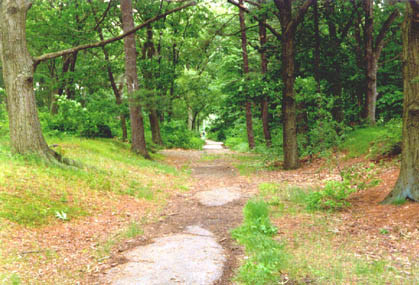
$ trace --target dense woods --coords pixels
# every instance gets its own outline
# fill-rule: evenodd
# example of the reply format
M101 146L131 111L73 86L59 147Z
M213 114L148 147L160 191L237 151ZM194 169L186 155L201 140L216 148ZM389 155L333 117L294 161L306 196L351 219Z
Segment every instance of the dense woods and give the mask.
M9 130L12 150L21 154L35 152L54 159L62 160L61 156L47 146L40 126L47 135L62 132L88 137L117 137L126 141L129 127L132 150L148 158L147 137L151 134L150 146L169 145L168 137L187 136L179 140L193 140L193 132L208 132L216 139L221 140L239 135L244 117L249 148L265 143L265 150L284 157L284 167L290 169L299 167L299 157L320 152L335 145L349 127L365 124L381 124L400 119L402 115L403 87L402 64L409 57L416 61L415 52L402 52L402 20L409 17L402 3L381 1L234 1L220 2L154 1L137 2L125 1L37 1L33 3L23 1L2 1L2 62L3 78L0 82L4 113L7 105ZM202 130L202 123L211 113L215 119L207 130ZM134 33L128 34L137 24L139 29ZM415 10L416 1L408 1ZM415 40L404 41L407 46Z
M379 247L379 253L393 254L398 248L402 257L408 255L406 248L417 246L417 213L419 198L419 0L82 0L0 0L0 245L7 239L16 243L8 249L0 247L0 281L15 283L14 267L24 264L19 273L31 284L31 270L38 272L37 281L59 284L94 277L89 264L113 263L110 248L125 239L140 235L143 226L159 218L166 206L176 206L163 216L182 219L181 207L201 218L212 210L191 207L183 192L217 182L224 192L224 182L239 192L258 188L257 198L232 205L245 208L243 225L230 232L241 208L218 218L228 219L219 240L243 245L248 258L234 275L242 284L311 283L381 283L380 274L387 274L384 282L406 284L418 277L417 259L394 263L367 258L367 263L356 263L355 271L331 277L308 265L312 260L285 264L284 260L293 254L298 259L299 242L328 253L324 246L310 242L323 242L323 236L352 247L338 235L353 237L367 228L367 241L371 236L385 242L371 242ZM74 253L71 260L89 268L71 277L42 277L41 262L34 262L28 254L45 253L45 258L58 264ZM111 236L102 249L100 257L92 257L90 250L99 244L86 244L102 234ZM276 242L291 232L292 254L284 253L285 243ZM279 220L285 229L280 231L270 221L272 208ZM195 151L208 146L222 149L221 155ZM53 254L41 247L44 239L58 248ZM58 233L42 226L57 227L57 220L63 224ZM72 249L68 240L83 241ZM37 241L36 248L28 246L33 237ZM350 259L327 261L344 264ZM122 224L129 227L127 233L120 231ZM64 266L53 274L72 269ZM395 246L395 236L404 240ZM241 179L251 171L251 179ZM87 223L71 223L78 218ZM74 238L75 232L85 236Z

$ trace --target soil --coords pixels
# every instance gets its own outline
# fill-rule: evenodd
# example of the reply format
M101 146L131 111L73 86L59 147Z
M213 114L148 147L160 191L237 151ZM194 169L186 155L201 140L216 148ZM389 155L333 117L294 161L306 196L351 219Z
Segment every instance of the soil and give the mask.
M213 284L232 284L231 280L234 274L244 256L243 250L231 239L230 230L240 224L242 220L242 210L247 200L258 192L258 184L264 182L286 183L303 187L315 187L323 185L329 180L340 180L339 172L340 168L357 164L364 164L365 169L371 163L362 158L347 160L338 168L331 167L327 161L319 159L314 161L306 161L299 170L287 171L280 170L272 171L261 171L249 176L241 176L232 165L232 158L223 157L223 153L229 153L227 149L219 148L202 151L169 150L164 152L169 163L181 168L188 164L191 170L193 182L192 190L186 193L177 195L170 200L158 221L145 226L144 235L121 244L114 253L110 261L100 268L100 273L91 276L88 284L103 284L109 282L108 273L112 268L121 266L129 261L129 253L140 246L149 245L157 241L159 237L168 237L180 234L184 234L188 227L194 225L202 228L212 233L215 239L224 249L225 261L222 276ZM403 206L385 205L378 204L391 190L398 176L398 163L392 163L379 167L378 176L382 181L377 187L356 193L350 199L352 206L348 209L337 214L337 222L334 229L337 233L336 244L344 242L348 237L362 241L366 239L375 239L374 246L366 248L360 243L361 248L354 248L355 252L362 254L367 251L372 256L382 253L396 252L406 255L410 261L418 261L415 255L419 250L419 204L408 202ZM240 193L240 197L223 205L215 206L205 206L198 198L208 192L212 200L214 190L234 189L234 192ZM273 222L281 225L279 236L285 240L292 239L293 232L304 230L297 227L304 222L284 217ZM218 159L208 160L201 159L205 154L220 154ZM379 232L383 227L391 233L385 236Z
M98 276L92 276L92 283L100 284L109 283L114 279L109 272L110 268L122 266L131 260L126 256L138 247L157 242L159 237L172 237L184 234L186 229L190 226L198 226L212 233L215 239L224 249L225 260L221 276L217 281L203 284L229 284L235 270L238 266L240 258L243 254L242 249L230 238L230 230L239 225L242 220L242 210L248 198L255 192L257 185L249 182L247 178L239 175L234 168L223 158L211 161L201 161L201 154L215 154L228 153L228 150L221 148L215 148L203 152L197 151L171 150L164 152L169 162L180 168L185 165L190 165L194 182L192 191L184 194L180 194L170 201L165 208L159 221L145 226L144 235L121 246L108 264L102 269L102 273ZM216 206L206 206L199 201L198 196L207 196L210 205L214 200L213 191L223 193L229 192L224 204L216 201ZM185 271L190 270L186 266ZM187 234L184 238L188 238Z

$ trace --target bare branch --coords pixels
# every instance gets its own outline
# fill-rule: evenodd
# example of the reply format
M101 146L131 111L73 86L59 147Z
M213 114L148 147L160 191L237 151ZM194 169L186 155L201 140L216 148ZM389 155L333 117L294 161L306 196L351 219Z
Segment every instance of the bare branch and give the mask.
M139 30L156 21L165 17L170 14L174 13L188 7L196 5L196 2L193 1L187 4L168 11L164 13L152 18L133 28L133 29L113 38L102 41L96 42L97 43L86 44L60 51L46 54L40 56L33 59L35 68L40 62L50 59L56 58L64 55L73 53L78 51L87 49L92 48L104 46L108 44L122 39L127 36L132 34Z

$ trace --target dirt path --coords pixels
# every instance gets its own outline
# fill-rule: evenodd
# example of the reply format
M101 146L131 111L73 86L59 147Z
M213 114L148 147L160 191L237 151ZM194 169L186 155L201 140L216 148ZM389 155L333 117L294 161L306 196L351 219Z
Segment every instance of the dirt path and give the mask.
M242 210L246 201L250 197L255 185L248 183L245 177L239 176L237 172L221 155L229 152L218 143L209 141L203 151L164 151L169 160L177 164L190 165L194 182L192 191L179 196L169 203L165 209L162 217L159 222L145 226L145 233L140 240L134 241L121 250L120 256L114 258L113 268L106 272L101 280L111 284L230 284L234 269L238 266L238 260L242 253L240 248L232 241L229 233L231 229L239 225L242 219ZM202 159L212 155L211 159ZM220 155L220 159L213 159L219 157L213 155Z

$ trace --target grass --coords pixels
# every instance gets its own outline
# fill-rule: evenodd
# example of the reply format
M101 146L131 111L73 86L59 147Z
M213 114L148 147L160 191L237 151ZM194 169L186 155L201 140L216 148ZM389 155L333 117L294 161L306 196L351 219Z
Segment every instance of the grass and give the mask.
M287 255L284 244L271 238L277 232L277 228L272 225L269 219L269 213L268 206L263 200L249 200L243 211L244 217L244 221L242 225L232 231L232 237L245 247L247 258L238 270L235 280L244 284L265 284L281 279L280 271L284 268L287 261Z
M79 223L92 223L92 238L100 243L101 250L104 254L108 252L119 242L142 234L141 218L146 216L152 218L163 208L168 197L176 193L188 191L188 168L179 170L166 164L162 155L152 154L154 160L146 160L132 153L128 144L109 139L86 139L71 137L47 137L47 143L59 145L54 149L68 157L80 161L85 168L74 168L51 165L35 156L25 156L11 155L8 138L0 135L0 283L12 284L19 279L22 283L43 282L75 283L87 270L73 265L65 270L56 270L48 276L39 276L36 282L32 278L37 275L38 270L45 269L46 256L44 252L46 246L42 237L52 231L65 229L62 224L72 227ZM104 217L118 221L109 232L95 232L95 217ZM95 250L86 245L86 248L78 248L71 252L71 257L77 256L88 263L90 256L96 256ZM65 268L64 260L68 252L59 251L57 257L53 257L52 263L61 268ZM20 252L25 250L43 252L21 256ZM52 243L62 245L60 233ZM120 225L126 225L125 229L115 228ZM127 224L128 219L137 219ZM79 243L75 238L74 243Z
M96 250L96 256L99 261L103 260L109 257L111 253L113 247L120 242L125 239L131 239L144 234L143 228L142 228L141 224L135 221L131 221L125 228L111 237L99 243Z
M38 226L47 224L52 222L57 211L66 213L70 219L89 214L90 208L84 201L89 192L96 192L96 196L101 192L109 192L128 195L141 199L151 200L158 199L162 188L167 188L163 180L150 180L149 177L155 175L175 175L179 173L175 168L156 161L145 160L136 155L131 154L127 145L113 140L93 140L70 138L64 139L49 139L60 146L61 151L70 157L76 157L88 168L82 169L63 168L51 165L47 165L41 160L35 157L27 158L16 156L10 156L6 141L0 141L0 217L27 226ZM183 184L181 179L177 179L179 184Z
M264 216L268 213L273 225L277 225L281 232L280 238L287 246L280 251L284 254L284 261L280 267L281 274L269 274L269 278L259 284L277 284L286 277L297 284L313 283L318 284L416 284L419 280L419 265L412 260L406 261L404 265L400 265L400 260L406 257L401 253L390 253L386 251L376 254L374 250L374 243L380 243L379 239L391 235L387 230L377 230L375 239L371 239L371 234L367 233L356 235L338 230L344 222L340 212L306 211L306 197L312 191L308 189L298 188L285 184L273 183L261 183L259 187L259 196L268 207L263 210ZM272 271L260 261L251 259L252 265L242 266L236 275L238 280L244 284L257 284L260 271L255 271L254 268L264 268L265 275ZM252 242L259 242L254 239L248 239ZM266 250L259 249L262 254ZM247 223L246 216L243 226ZM272 236L276 241L278 236ZM249 246L245 243L247 252Z

